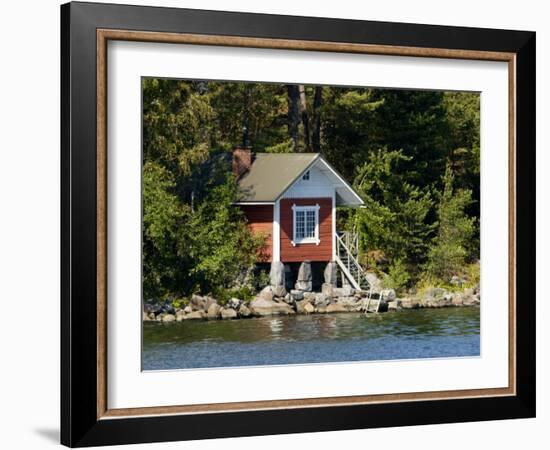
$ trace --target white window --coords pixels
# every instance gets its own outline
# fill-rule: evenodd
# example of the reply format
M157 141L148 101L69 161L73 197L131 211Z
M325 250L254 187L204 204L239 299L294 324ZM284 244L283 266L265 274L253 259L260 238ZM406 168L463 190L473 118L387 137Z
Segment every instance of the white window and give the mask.
M293 245L305 243L314 243L319 245L319 204L312 206L299 206L293 205L293 239L292 243Z
M310 180L310 172L309 170L305 172L302 177L302 180Z

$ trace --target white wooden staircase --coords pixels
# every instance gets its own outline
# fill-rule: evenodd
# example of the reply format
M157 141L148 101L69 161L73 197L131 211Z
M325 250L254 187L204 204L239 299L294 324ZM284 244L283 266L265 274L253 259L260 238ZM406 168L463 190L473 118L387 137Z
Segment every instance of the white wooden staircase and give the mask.
M379 294L373 292L372 287L369 283L365 272L357 260L359 249L358 236L356 233L344 232L336 232L336 261L341 271L341 276L342 284L350 284L354 289L368 292L368 295L364 301L363 310L365 313L374 312L378 312L382 298ZM379 298L372 298L374 294Z

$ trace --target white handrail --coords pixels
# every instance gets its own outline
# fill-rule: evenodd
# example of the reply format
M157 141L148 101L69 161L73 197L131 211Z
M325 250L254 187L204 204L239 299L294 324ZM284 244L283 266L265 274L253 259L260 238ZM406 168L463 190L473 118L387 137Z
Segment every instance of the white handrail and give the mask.
M337 261L340 266L344 269L344 271L352 283L356 285L355 288L357 289L361 289L360 285L361 283L361 278L363 270L356 259L345 244L340 236L338 234L336 235L337 241ZM348 267L346 268L342 261L340 259L340 246L342 246L346 252L347 256L347 263ZM350 261L352 261L354 265L358 275L358 280L355 280L351 273ZM370 283L369 284L369 288L371 288Z

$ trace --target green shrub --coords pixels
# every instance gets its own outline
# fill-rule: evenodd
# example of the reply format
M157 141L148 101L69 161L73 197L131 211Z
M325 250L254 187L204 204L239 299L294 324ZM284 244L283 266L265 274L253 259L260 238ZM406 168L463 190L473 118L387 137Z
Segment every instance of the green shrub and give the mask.
M179 298L172 301L172 305L175 309L182 308L183 308L189 304L189 299L184 297L183 298Z
M388 273L382 280L382 284L384 288L390 288L399 291L405 288L408 284L410 280L410 275L405 265L402 260L398 260L390 265Z
M465 269L465 274L466 282L464 286L471 288L479 285L480 281L480 262L478 261L468 265Z
M221 306L226 305L228 301L232 298L237 298L241 300L248 301L254 298L255 293L253 288L248 286L238 287L240 288L228 289L222 288L215 290L212 294L213 296Z
M454 174L449 164L443 178L444 188L440 196L438 210L438 233L429 252L426 267L426 272L431 278L448 284L453 276L460 273L464 268L468 254L468 247L475 234L475 218L469 217L466 213L466 209L472 204L472 191L460 189L455 190L453 186L454 182Z

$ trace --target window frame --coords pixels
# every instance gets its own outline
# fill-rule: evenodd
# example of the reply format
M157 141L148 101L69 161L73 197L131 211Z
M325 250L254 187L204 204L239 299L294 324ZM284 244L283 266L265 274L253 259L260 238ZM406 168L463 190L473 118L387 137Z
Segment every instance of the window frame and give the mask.
M311 205L303 205L299 206L295 204L292 206L293 216L293 232L292 245L294 246L298 244L313 244L320 245L319 232L319 211L320 207L319 204ZM297 212L304 212L304 227L308 219L306 219L308 211L314 211L315 215L315 220L314 237L306 237L298 239L296 234L297 230L296 231L297 219L296 221Z

